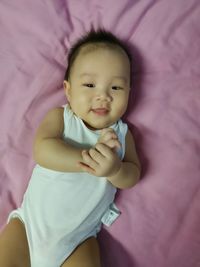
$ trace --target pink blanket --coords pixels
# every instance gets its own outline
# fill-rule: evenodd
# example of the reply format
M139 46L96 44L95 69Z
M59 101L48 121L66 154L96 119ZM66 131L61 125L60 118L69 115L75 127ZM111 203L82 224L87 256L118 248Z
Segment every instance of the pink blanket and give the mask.
M195 267L200 266L200 130L200 6L199 0L170 0L166 1L146 0L85 0L81 1L75 0L36 0L32 1L22 0L15 1L1 0L0 5L0 113L1 117L0 142L0 227L4 225L10 211L20 205L25 190L28 183L34 162L32 156L32 141L37 126L48 109L65 103L62 83L66 65L66 56L71 43L92 25L95 27L102 26L133 44L132 51L134 56L133 87L132 96L127 114L125 118L132 126L143 170L141 181L132 189L120 191L117 198L117 203L122 212L120 217L110 228L104 227L99 237L102 255L103 267Z

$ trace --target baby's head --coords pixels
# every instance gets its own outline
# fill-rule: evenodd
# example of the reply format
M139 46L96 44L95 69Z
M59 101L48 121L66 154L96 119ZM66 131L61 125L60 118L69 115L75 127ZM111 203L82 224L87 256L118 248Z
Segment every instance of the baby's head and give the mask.
M80 39L77 42L70 50L68 58L68 67L65 76L64 84L65 92L69 103L72 110L78 117L82 119L86 126L91 129L101 129L109 127L119 119L125 112L127 107L131 80L131 57L124 43L109 32L102 30L96 31L92 30Z

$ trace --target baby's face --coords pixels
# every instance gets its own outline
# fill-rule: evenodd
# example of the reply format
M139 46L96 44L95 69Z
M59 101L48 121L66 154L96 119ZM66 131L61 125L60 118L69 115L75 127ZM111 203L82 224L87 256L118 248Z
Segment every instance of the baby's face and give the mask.
M102 47L87 51L87 47L81 50L75 61L71 71L70 80L64 82L65 92L73 112L80 118L81 118L88 128L93 129L102 129L110 126L118 120L125 112L127 107L130 88L130 65L128 57L122 49L111 49Z

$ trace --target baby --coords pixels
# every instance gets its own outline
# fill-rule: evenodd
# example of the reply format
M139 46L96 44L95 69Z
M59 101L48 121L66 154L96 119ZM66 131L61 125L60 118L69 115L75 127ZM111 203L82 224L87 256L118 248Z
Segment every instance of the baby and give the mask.
M0 237L0 266L37 267L101 267L98 243L96 237L101 228L102 224L109 225L121 214L113 202L117 188L123 189L132 187L138 182L140 175L140 166L133 138L126 124L120 119L125 112L127 107L131 83L131 57L124 43L112 34L103 30L91 30L71 48L68 58L68 67L65 75L64 91L69 103L64 106L50 110L44 118L37 130L34 145L34 158L37 164L34 169L27 189L25 193L21 207L10 213L8 223Z

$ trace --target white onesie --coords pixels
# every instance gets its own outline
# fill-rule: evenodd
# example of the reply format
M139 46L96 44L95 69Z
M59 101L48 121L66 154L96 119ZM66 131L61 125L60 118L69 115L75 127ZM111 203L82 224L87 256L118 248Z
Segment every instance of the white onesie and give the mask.
M116 189L105 177L98 177L85 173L74 173L54 171L43 167L37 164L34 169L27 189L25 193L21 207L11 212L7 221L17 216L25 225L29 247L31 262L31 267L59 267L69 256L77 246L89 237L94 236L100 231L102 218L109 209L109 206L113 203ZM94 131L87 128L81 119L75 116L67 104L64 108L64 127L63 138L66 142L78 147L87 148L95 145L100 135L100 130ZM121 159L123 159L125 151L125 138L127 130L127 125L120 120L111 126L117 134L122 147L118 152Z

